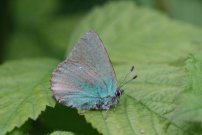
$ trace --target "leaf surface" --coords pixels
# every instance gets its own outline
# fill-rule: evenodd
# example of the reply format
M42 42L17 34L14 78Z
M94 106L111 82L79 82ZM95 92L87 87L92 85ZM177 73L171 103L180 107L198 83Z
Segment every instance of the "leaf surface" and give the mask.
M174 110L176 106L175 101L176 97L179 93L183 91L183 86L182 88L183 80L180 79L184 76L184 72L178 68L166 65L155 65L145 66L141 65L136 67L138 75L138 78L124 88L125 92L120 102L115 109L115 112L112 108L107 114L105 111L100 112L98 111L90 111L85 114L87 121L91 122L93 126L97 128L99 132L108 135L124 134L131 135L142 135L140 134L149 135L185 135L189 133L188 131L186 134L186 130L172 122L167 118L167 115ZM123 73L127 66L116 66L116 71L118 74L118 78L121 78L119 73Z
M50 85L49 81L53 70L57 64L57 60L47 59L26 59L28 60L11 61L1 65L0 70L0 117L1 115L0 124L0 134L2 135L11 130L15 127L20 127L24 122L30 118L35 120L42 111L44 111L47 105L52 107L55 105L55 101L53 100L51 91L50 90Z
M202 122L202 80L202 56L201 54L197 56L192 56L187 60L186 64L186 68L188 73L187 78L185 85L186 85L186 90L180 97L177 103L178 103L178 105L171 118L172 118L173 121L179 121L184 122L182 121L191 122Z
M97 7L89 14L85 18L77 27L70 41L69 45L73 46L84 33L90 30L95 30L99 34L105 45L113 62L122 64L128 63L132 64L137 63L168 63L174 65L182 65L189 54L197 52L202 49L202 39L200 35L202 34L202 30L197 27L184 23L175 21L167 17L163 14L151 9L143 8L135 6L134 2L127 2L111 2L102 7ZM67 50L70 52L72 47Z
M185 89L184 85L186 81L186 72L182 66L190 53L198 53L202 47L202 40L200 36L202 33L201 29L185 23L174 21L160 13L150 9L136 7L133 2L111 2L102 7L95 8L78 26L73 35L69 44L73 46L76 42L85 32L93 29L99 34L105 45L109 53L111 59L116 71L119 80L123 78L130 66L135 65L138 77L139 78L125 87L125 93L114 113L112 108L108 114L107 120L105 120L105 112L90 111L85 114L86 119L101 133L110 135L121 134L130 134L167 135L180 135L191 134L187 128L169 119L169 115L173 112L177 105L175 101L178 97ZM72 47L67 50L70 52Z
M60 131L56 131L50 134L51 135L74 135L74 134L70 132Z

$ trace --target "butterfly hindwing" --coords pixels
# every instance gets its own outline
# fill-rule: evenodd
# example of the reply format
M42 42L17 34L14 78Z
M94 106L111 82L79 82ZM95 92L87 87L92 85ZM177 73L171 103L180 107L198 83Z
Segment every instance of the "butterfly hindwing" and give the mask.
M92 109L96 108L95 104L102 98L109 96L114 96L116 89L116 77L112 66L110 60L101 40L95 32L88 32L80 39L79 43L75 46L67 59L57 67L56 71L54 71L53 76L51 81L52 83L52 88L55 98L59 101L63 103L68 106L72 106L76 108L87 109Z

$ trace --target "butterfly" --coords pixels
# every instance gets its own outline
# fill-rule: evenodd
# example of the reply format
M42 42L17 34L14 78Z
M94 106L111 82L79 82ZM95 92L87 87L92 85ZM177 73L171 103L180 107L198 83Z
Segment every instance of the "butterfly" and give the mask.
M86 33L74 47L70 54L68 58L58 65L56 70L53 72L51 80L51 87L53 94L55 98L58 102L71 107L84 110L91 110L89 109L98 110L108 110L119 102L120 98L124 91L122 88L123 84L117 87L117 81L116 76L107 52L101 40L95 31L91 31ZM135 66L133 66L130 71L132 72ZM134 79L138 76L135 76L131 79Z

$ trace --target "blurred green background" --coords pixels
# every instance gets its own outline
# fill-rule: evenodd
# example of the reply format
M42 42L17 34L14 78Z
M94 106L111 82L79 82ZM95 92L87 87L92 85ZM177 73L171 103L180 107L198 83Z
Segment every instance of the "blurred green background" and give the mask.
M79 22L96 6L100 6L108 2L110 0L76 0L72 1L58 0L45 0L41 1L37 0L16 0L10 1L2 0L0 6L1 13L0 30L0 62L13 59L47 56L62 59L64 58L70 37ZM166 14L170 17L178 20L187 22L198 26L202 26L202 0L137 0L132 0L139 6L144 6L150 8L154 8Z
M2 0L0 6L1 13L0 16L0 63L3 63L8 60L27 58L49 57L63 60L66 56L68 46L72 46L70 39L75 30L79 29L78 25L95 7L104 5L111 0L75 0L71 1L61 0L15 0L11 1L7 0ZM98 132L89 124L84 120L83 116L79 116L74 109L69 109L68 112L64 106L57 104L55 108L48 108L39 118L36 122L30 120L21 127L27 130L26 125L32 124L32 129L33 134L40 134L36 132L40 132L42 134L49 133L55 129L69 130L77 133L90 134L98 134ZM136 5L157 10L163 13L170 18L184 22L188 24L195 25L196 29L202 27L202 0L132 0ZM62 117L66 115L70 115L72 119L70 120ZM73 121L69 126L67 121Z

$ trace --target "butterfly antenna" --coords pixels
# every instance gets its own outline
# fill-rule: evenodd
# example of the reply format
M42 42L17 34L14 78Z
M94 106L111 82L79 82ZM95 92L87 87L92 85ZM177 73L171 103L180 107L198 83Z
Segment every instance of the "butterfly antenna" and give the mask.
M122 87L129 82L135 79L136 77L137 79L137 75L136 75L132 78L128 80L127 79L131 72L132 73L134 70L134 66L132 66L130 70L125 76L119 87L119 88ZM126 82L126 80L127 80L127 81Z
M133 72L134 68L134 66L132 66L130 70L125 76L121 83L122 84L125 82L131 72Z
M134 77L126 81L119 86L119 88L123 87L125 85L138 77L137 76L136 74Z

